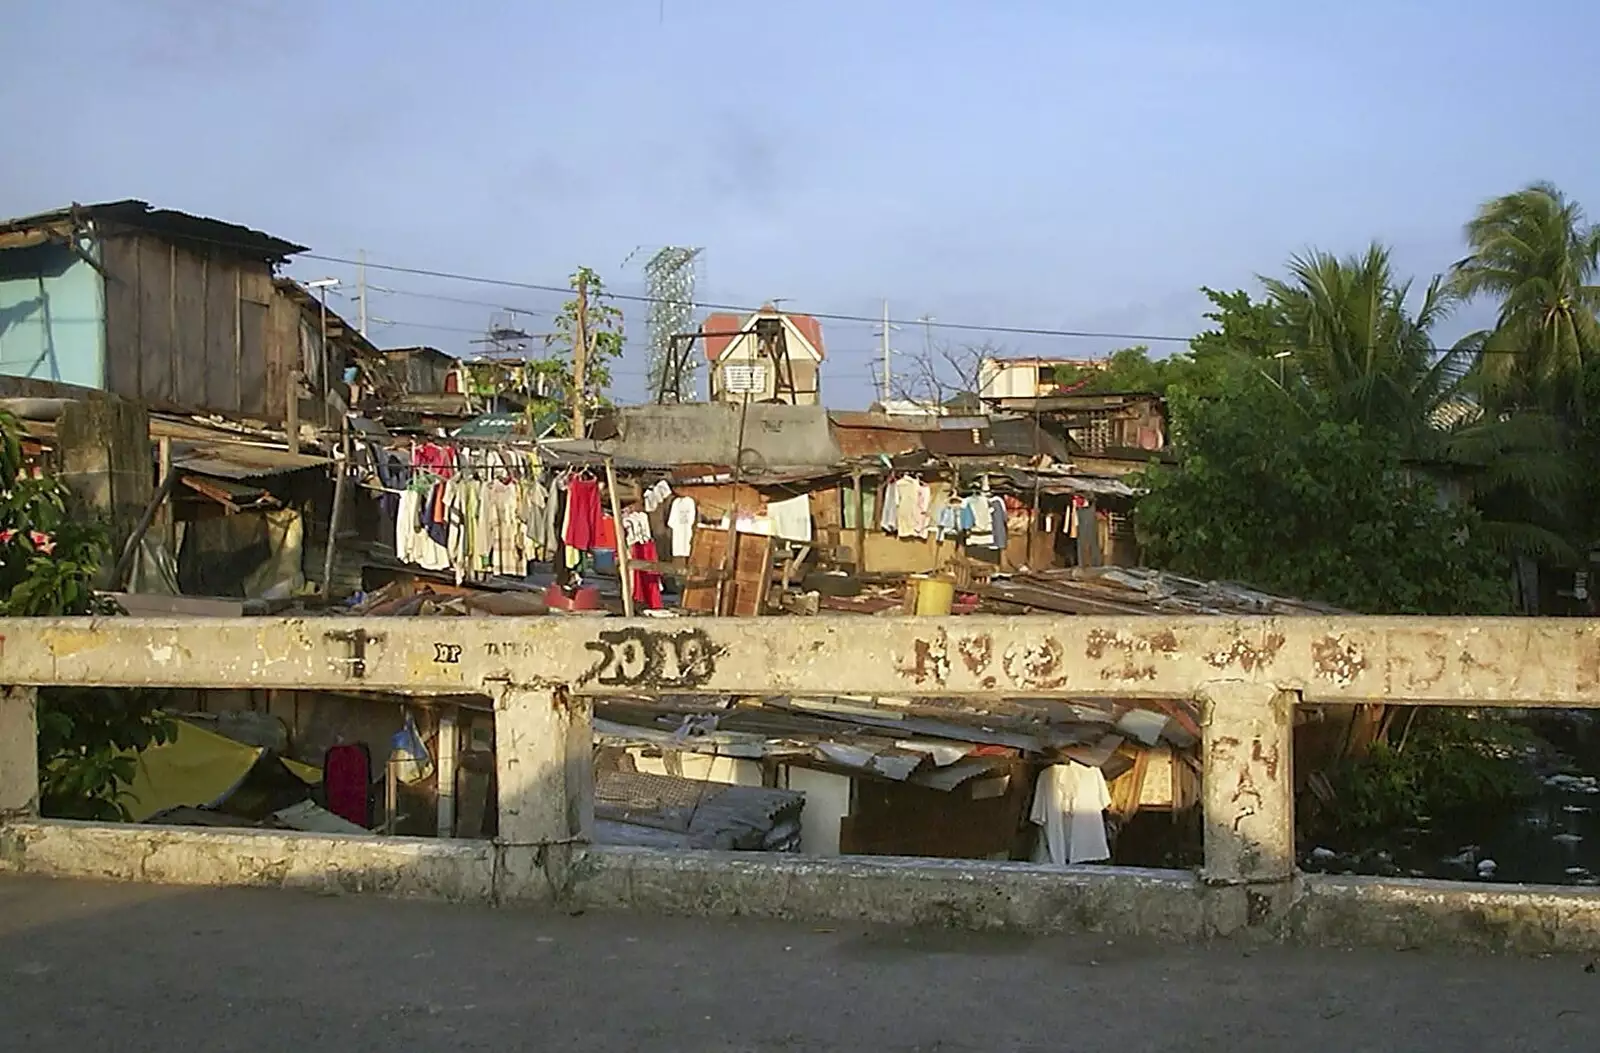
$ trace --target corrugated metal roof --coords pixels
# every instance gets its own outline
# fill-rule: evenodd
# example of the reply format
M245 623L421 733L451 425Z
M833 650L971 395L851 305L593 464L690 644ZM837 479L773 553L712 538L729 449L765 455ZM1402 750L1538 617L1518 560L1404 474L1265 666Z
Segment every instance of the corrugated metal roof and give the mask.
M328 458L305 454L291 453L286 450L240 443L202 442L174 440L171 460L176 469L220 478L238 480L278 475L329 464Z
M86 205L75 204L58 210L0 221L0 233L21 232L42 228L56 228L51 234L70 233L73 225L81 221L103 222L147 231L172 241L189 242L211 249L218 248L270 263L281 263L294 254L306 251L305 247L241 225L173 210L155 208L142 200L129 199L120 201Z

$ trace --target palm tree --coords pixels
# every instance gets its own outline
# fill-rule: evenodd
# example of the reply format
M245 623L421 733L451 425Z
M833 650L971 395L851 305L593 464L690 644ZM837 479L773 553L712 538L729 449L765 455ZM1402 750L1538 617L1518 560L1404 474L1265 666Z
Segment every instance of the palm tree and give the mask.
M1408 306L1412 283L1395 278L1388 249L1374 243L1364 253L1340 259L1329 253L1313 251L1290 259L1287 279L1262 279L1270 302L1275 309L1282 345L1293 355L1301 397L1317 403L1318 416L1395 433L1414 454L1431 444L1439 414L1459 395L1474 358L1471 348L1435 349L1432 331L1454 306L1454 293L1438 276L1429 283L1413 313Z
M1286 279L1262 279L1281 334L1277 341L1293 352L1298 383L1291 392L1315 418L1354 423L1393 435L1408 461L1436 478L1467 483L1485 517L1485 536L1508 555L1568 559L1573 551L1561 535L1564 500L1574 480L1574 465L1565 450L1560 423L1544 413L1485 413L1475 391L1482 342L1469 339L1449 348L1437 347L1432 333L1460 300L1460 290L1439 276L1431 280L1412 310L1412 282L1395 277L1388 249L1374 243L1363 253L1342 258L1316 250L1290 259Z
M1452 287L1461 297L1496 296L1500 304L1495 326L1469 338L1484 353L1481 370L1485 394L1500 406L1514 409L1542 407L1564 415L1581 415L1583 407L1581 375L1585 366L1600 354L1600 286L1594 284L1600 268L1600 228L1587 224L1581 207L1548 183L1536 183L1522 190L1487 202L1465 229L1472 253L1453 267Z

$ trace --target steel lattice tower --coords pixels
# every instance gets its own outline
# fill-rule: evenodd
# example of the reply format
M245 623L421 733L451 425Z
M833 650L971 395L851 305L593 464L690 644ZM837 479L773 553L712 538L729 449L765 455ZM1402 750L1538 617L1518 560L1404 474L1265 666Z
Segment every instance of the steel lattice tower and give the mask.
M675 402L690 401L694 396L698 360L694 341L673 338L691 332L694 325L694 293L697 260L703 249L668 245L655 253L643 267L649 304L647 323L649 338L648 376L651 396L661 401Z

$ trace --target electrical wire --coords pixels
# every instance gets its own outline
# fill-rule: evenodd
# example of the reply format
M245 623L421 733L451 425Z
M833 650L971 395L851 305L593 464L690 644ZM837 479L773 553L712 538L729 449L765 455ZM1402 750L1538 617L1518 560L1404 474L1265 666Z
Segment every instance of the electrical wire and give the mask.
M924 316L913 319L887 319L888 326L896 326L995 334L1112 341L1130 344L1190 344L1196 337L1191 335L1086 330L1029 326L949 322ZM566 285L533 283L426 268L410 267L303 251L292 257L372 270L527 291L571 295L572 289ZM880 317L837 312L800 312L822 321L880 326L886 321ZM235 240L186 235L185 240L253 253L259 251L259 245ZM608 299L649 304L681 302L674 299L606 290L602 295ZM700 301L692 302L696 308L753 314L761 307ZM1525 348L1478 348L1473 354L1536 355L1538 350ZM1457 352L1458 348L1432 346L1422 349L1439 355ZM490 306L510 311L515 310L495 304ZM480 330L458 330L477 334Z

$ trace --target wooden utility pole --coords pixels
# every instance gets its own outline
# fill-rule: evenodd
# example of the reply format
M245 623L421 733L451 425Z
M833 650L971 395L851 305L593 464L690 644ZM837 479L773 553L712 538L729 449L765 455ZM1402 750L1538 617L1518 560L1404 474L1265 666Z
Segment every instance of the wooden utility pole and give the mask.
M587 273L580 269L577 280L576 317L574 325L573 389L571 413L573 438L583 438L585 434L585 413L584 400L585 376L589 351L589 340L587 310L588 306Z

